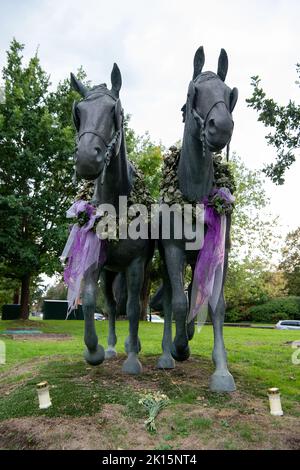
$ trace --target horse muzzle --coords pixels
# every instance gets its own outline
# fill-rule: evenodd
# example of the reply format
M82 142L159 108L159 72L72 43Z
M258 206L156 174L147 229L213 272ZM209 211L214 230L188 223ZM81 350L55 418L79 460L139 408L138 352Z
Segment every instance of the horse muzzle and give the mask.
M230 141L230 138L228 138L225 142L219 143L221 142L215 143L213 143L208 140L206 140L206 144L208 148L211 152L218 152L222 150Z
M77 151L75 155L75 163L76 173L82 178L88 180L93 180L97 179L100 175L103 169L104 165L104 158L100 151L99 152L96 148L95 151L91 153L86 154L85 152L81 152Z
M214 152L222 150L230 141L232 136L233 129L233 125L230 124L223 127L213 128L209 127L209 128L205 130L205 137L207 145L209 149L209 150Z

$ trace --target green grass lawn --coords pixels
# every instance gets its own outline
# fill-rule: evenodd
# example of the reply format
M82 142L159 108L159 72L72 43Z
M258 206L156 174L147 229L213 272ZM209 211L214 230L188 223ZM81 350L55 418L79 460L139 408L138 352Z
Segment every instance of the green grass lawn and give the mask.
M264 412L268 414L267 389L275 386L280 388L284 413L293 418L300 417L300 365L292 364L292 341L300 341L300 332L229 327L223 328L228 355L229 367L235 378L240 395L233 398L227 394L214 394L208 390L209 375L214 371L211 356L213 341L212 326L204 326L191 342L192 360L177 365L175 370L170 372L155 371L156 358L161 354L161 344L163 325L141 321L139 333L142 345L140 358L146 372L138 377L128 379L121 374L121 366L124 359L124 343L128 330L128 321L117 321L118 344L117 349L121 356L113 363L106 362L92 369L83 361L83 321L33 321L24 323L20 321L0 321L0 333L6 329L26 326L41 330L45 333L63 333L71 336L66 340L16 340L0 335L0 340L5 341L7 356L6 364L0 366L0 422L9 418L47 416L52 418L65 416L74 417L92 416L107 404L125 407L124 416L131 420L142 420L144 411L137 405L140 391L154 386L168 394L171 400L171 409L176 410L171 426L167 416L162 418L162 431L160 448L170 448L170 442L177 439L179 447L190 435L204 434L208 442L215 424L215 418L209 414L188 417L183 413L184 407L195 407L201 398L209 409L220 410L237 410L241 415L253 413L251 399L263 403ZM52 387L51 392L54 406L42 412L33 404L36 400L35 384L42 380L48 380ZM234 427L237 438L236 446L257 445L253 424L239 422ZM225 438L227 433L232 432L232 426L226 417L218 420L218 431L223 437L222 448L232 448L232 440ZM108 322L104 321L96 324L100 343L106 345ZM118 434L118 425L109 430Z
M230 368L245 380L251 382L251 386L256 388L264 393L267 388L273 386L279 387L284 396L293 400L299 400L300 384L300 365L292 364L292 355L294 351L289 343L296 340L300 341L300 331L268 330L245 328L227 327L223 330ZM28 340L20 341L4 338L7 354L7 363L1 366L1 370L5 371L14 365L34 358L51 357L59 355L64 355L70 359L76 356L81 356L84 348L83 339L83 321L36 321L30 325L41 330L46 333L65 333L70 334L71 338L64 341L32 341ZM142 343L142 349L141 356L159 355L161 351L161 344L163 325L146 322L140 322L139 333ZM204 326L199 334L196 332L191 344L192 355L210 359L213 343L213 332L211 326ZM124 353L124 342L128 332L128 321L118 321L117 326L117 332L118 338L117 349L119 353ZM107 341L108 321L96 322L96 325L100 343L105 346ZM24 323L17 321L0 321L0 333L6 329L19 327Z

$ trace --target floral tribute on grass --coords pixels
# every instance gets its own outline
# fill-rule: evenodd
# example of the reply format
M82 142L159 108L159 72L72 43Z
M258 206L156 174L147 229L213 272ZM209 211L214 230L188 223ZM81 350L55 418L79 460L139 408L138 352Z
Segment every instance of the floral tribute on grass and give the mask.
M158 391L153 393L151 392L147 393L140 398L139 404L143 405L146 409L149 415L149 416L144 422L146 429L150 432L156 432L155 419L161 410L167 406L170 402L169 398L164 394Z

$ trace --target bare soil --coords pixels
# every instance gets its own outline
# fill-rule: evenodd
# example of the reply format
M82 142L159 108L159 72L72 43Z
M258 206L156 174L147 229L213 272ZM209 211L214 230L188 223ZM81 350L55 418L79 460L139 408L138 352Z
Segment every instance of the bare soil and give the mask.
M144 418L129 416L126 406L113 403L105 403L100 411L92 416L70 417L50 417L42 416L17 418L0 421L0 449L123 449L290 449L300 449L300 439L299 418L286 413L281 417L270 416L267 396L262 398L252 395L244 384L238 383L238 391L225 398L220 399L206 390L211 369L198 359L191 359L183 364L177 364L175 371L157 371L155 367L156 357L142 357L144 369L143 375L139 377L125 376L120 369L125 357L119 357L111 362L107 361L99 368L86 367L88 374L74 378L75 381L99 381L104 387L108 383L114 387L129 387L135 392L141 393L146 390L159 390L164 379L179 392L188 385L196 385L200 395L191 403L173 402L159 414L156 420L157 432L153 435L145 429ZM9 373L20 373L33 372L34 363L18 366L18 371L13 370Z
M300 449L300 434L296 418L290 417L284 417L276 422L266 414L241 415L237 410L225 410L219 411L212 408L207 409L202 406L176 405L176 409L167 409L162 411L157 421L158 432L152 435L144 428L143 419L133 420L124 415L124 406L113 404L103 406L102 412L91 417L69 418L47 418L43 417L11 419L0 423L0 449L57 449L61 450L144 449L170 448L177 449ZM200 417L208 419L216 424L223 420L230 426L226 429L214 425L209 430L179 434L172 437L174 426L172 422L175 413L179 415L183 414L189 420ZM172 446L168 446L169 440Z
M24 341L28 340L33 341L47 340L47 341L51 340L56 341L63 340L67 340L72 338L72 336L68 334L52 333L44 333L32 334L28 333L24 334L15 334L11 333L13 334L2 334L1 337L7 338L15 340L20 340Z

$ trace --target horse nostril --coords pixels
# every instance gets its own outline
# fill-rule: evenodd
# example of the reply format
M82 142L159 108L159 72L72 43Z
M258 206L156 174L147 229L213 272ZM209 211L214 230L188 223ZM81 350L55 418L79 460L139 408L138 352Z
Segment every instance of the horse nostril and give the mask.
M210 120L209 118L208 124L209 130L211 130L215 129L215 121L212 117Z
M96 161L99 162L101 161L101 151L100 147L96 146L98 147L95 147Z

